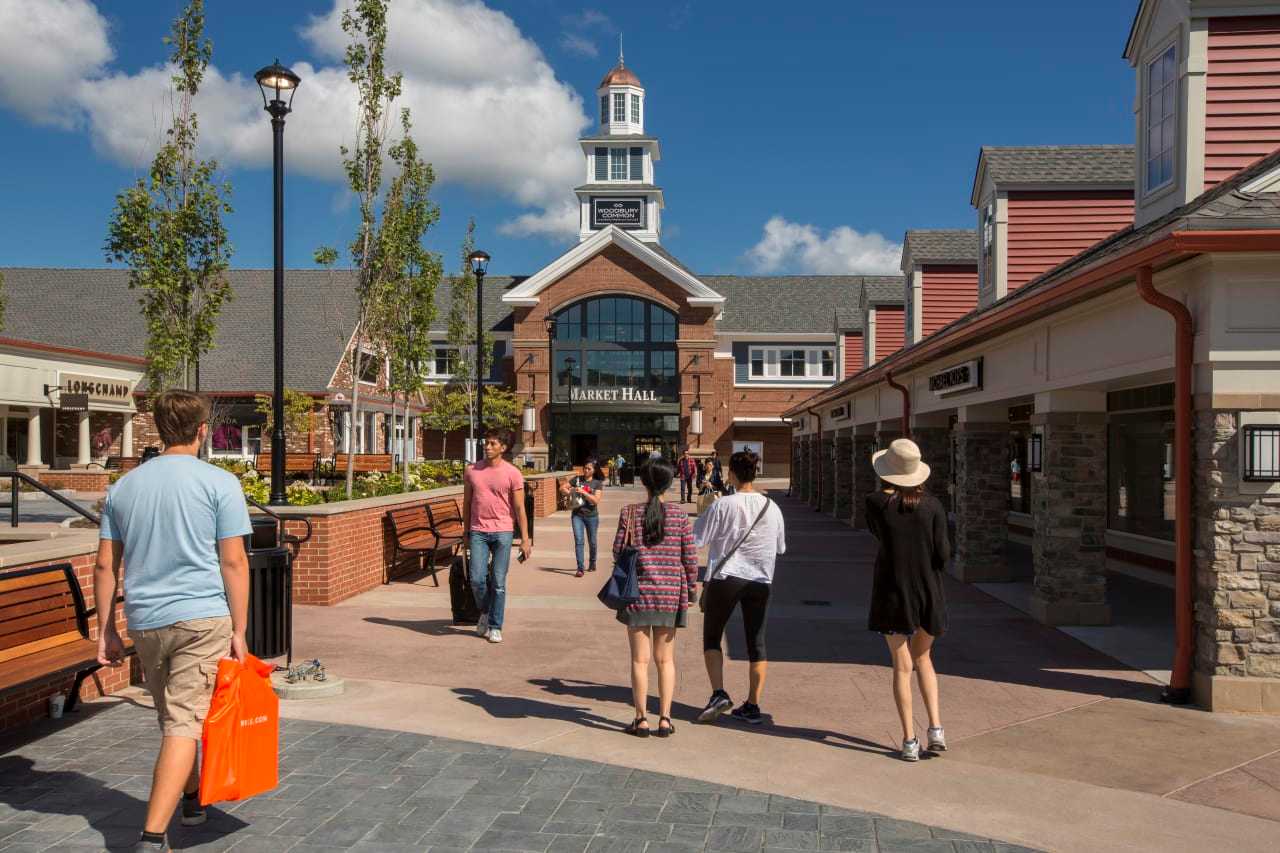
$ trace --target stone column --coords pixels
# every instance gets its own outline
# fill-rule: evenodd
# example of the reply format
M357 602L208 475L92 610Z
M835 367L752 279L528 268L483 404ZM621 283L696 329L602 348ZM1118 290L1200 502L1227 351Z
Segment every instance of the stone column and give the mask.
M822 490L825 486L823 475L819 467L821 458L822 438L821 432L810 435L808 465L809 475L808 504L816 510L819 506Z
M32 406L28 411L28 429L26 466L31 467L43 466L41 447L41 426L40 409Z
M938 498L946 509L951 510L953 502L949 490L951 479L952 439L948 415L929 415L912 417L912 438L920 448L923 462L930 466L931 474L926 486L930 494Z
M1105 542L1107 499L1107 436L1105 394L1098 393L1101 411L1037 411L1031 418L1033 435L1040 434L1042 445L1041 471L1032 473L1033 555L1035 588L1031 602L1032 616L1047 625L1109 625L1111 615L1106 600L1106 565ZM1040 398L1038 394L1037 409L1042 408Z
M956 453L956 488L954 499L956 526L951 572L957 579L967 582L990 582L1012 580L1005 553L1007 537L1007 488L1009 472L1007 413L1004 421L994 420L995 412L980 411L965 413L965 406L955 427Z
M1194 487L1195 627L1194 693L1197 703L1216 711L1259 713L1280 711L1280 495L1266 493L1267 483L1242 483L1239 474L1239 411L1201 410L1196 412L1193 483Z
M857 529L867 529L865 505L866 498L876 489L877 478L871 465L871 455L876 449L876 438L873 423L855 426L852 442L852 504L851 525Z
M126 411L123 415L123 420L121 436L121 455L126 457L133 456L133 414Z
M87 466L91 461L91 440L90 415L88 411L78 412L78 427L77 466Z
M836 519L846 521L851 520L853 485L852 479L853 457L853 439L851 427L837 431L835 442L835 459L832 468L834 479L834 495L833 514Z
M835 445L835 432L824 433L821 443L818 463L821 470L821 491L818 508L822 512L830 514L834 511L836 487L836 480L834 459Z

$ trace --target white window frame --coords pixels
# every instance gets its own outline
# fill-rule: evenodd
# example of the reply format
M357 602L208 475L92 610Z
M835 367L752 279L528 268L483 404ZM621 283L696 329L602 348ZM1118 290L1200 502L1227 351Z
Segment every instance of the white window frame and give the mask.
M389 365L385 359L381 359L376 353L362 349L360 361L365 364L370 360L381 363L379 365L378 375L379 379L371 382L357 376L357 380L364 385L370 385L376 387L383 378L387 377L389 382Z
M1169 45L1144 65L1143 145L1142 177L1145 194L1151 194L1167 188L1175 181L1177 170L1177 144L1179 136L1178 104L1180 88L1180 75L1178 65L1177 44ZM1172 77L1163 81L1157 91L1152 89L1152 72L1172 55ZM1167 153L1169 157L1169 173L1157 183L1151 183L1150 168L1153 162L1158 163ZM1161 146L1153 151L1151 145L1152 128L1156 123L1161 126ZM1169 112L1164 112L1163 105L1164 96L1170 89L1171 107Z
M610 181L629 181L629 148L610 147L609 152L609 163L608 176Z
M641 96L637 93L632 92L629 98L630 114L631 124L642 125Z
M253 459L257 454L250 451L250 430L254 431L258 438L258 447L261 448L262 432L262 424L252 424L236 423L240 430L241 446L239 451L214 449L210 440L209 453L212 458L233 459Z
M442 373L437 370L438 353L443 350L452 351L455 365L461 360L461 351L456 347L450 346L446 344L433 344L431 354L429 358L429 368L424 377L429 380L445 380L452 379L455 374L454 372Z
M819 345L772 345L770 346L752 346L748 348L748 381L789 380L830 380L834 382L837 378L837 351L835 346ZM783 353L803 352L804 373L798 375L781 373L781 361ZM823 372L823 353L828 354L833 373L829 374ZM755 364L758 361L762 362L763 373L755 373Z
M615 123L625 123L627 120L628 101L626 92L614 92L612 95L612 121Z

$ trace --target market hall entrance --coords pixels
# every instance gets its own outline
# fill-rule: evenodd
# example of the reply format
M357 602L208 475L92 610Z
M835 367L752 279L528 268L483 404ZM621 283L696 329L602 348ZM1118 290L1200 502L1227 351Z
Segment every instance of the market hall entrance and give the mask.
M678 444L678 416L643 412L581 412L577 405L571 414L557 405L552 413L551 436L552 455L558 466L563 462L571 466L579 466L591 455L601 460L617 457L620 453L632 466L637 466L655 450L670 459L674 459Z

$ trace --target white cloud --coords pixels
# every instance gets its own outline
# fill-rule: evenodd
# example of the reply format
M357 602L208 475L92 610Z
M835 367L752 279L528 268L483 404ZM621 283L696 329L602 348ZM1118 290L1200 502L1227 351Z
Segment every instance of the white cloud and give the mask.
M599 51L595 44L589 39L575 33L566 32L561 35L560 44L561 48L569 53L584 57L594 58L599 56Z
M762 239L745 254L758 271L824 274L890 274L899 272L901 245L888 240L877 232L863 233L846 226L839 226L824 234L813 225L793 223L780 216L774 216L765 224Z
M557 78L536 44L524 36L509 17L474 0L398 0L390 9L387 67L404 73L403 94L392 109L411 108L415 137L441 182L497 193L534 210L507 224L508 233L566 239L577 233L576 216L569 220L563 212L583 168L576 136L590 123L578 94ZM50 91L71 92L62 126L84 125L96 150L113 161L136 167L147 163L171 119L170 71L161 64L132 74L102 70L112 55L105 22L87 0L57 0L65 14L30 14L31 5L17 0L0 0L0 101L34 118L36 104L24 101L23 79L41 69L15 51L4 49L15 26L22 24L24 45L42 45L44 66L69 75L60 88L40 87L40 103ZM335 0L333 9L308 21L301 32L318 62L284 59L302 79L285 133L288 168L322 179L343 182L338 146L353 143L356 120L355 95L341 60L347 41L340 24L344 0ZM217 158L224 167L264 167L270 164L269 126L252 76L211 66L194 104L200 120L202 156Z
M114 56L108 37L107 23L88 0L45 0L35 3L24 0L0 0L0 103L36 123L70 128L74 125L76 111L74 102L64 98L82 78L98 73Z

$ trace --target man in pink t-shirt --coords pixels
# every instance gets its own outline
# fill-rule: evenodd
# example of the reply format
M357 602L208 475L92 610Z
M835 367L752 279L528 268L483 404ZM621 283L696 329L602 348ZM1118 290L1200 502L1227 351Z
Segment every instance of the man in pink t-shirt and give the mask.
M519 470L503 458L512 443L509 430L490 430L486 432L483 447L485 459L467 468L464 479L463 524L470 551L468 566L472 591L481 614L476 633L494 643L500 643L505 609L505 585L514 533L519 524L521 561L527 560L533 552L524 505L524 480ZM492 582L489 576L489 556L492 555Z

